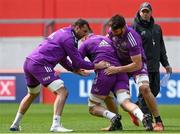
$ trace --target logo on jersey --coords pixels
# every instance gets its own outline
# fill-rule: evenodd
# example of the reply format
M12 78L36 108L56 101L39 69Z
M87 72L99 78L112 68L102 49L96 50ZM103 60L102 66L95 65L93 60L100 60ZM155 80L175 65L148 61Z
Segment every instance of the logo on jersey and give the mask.
M48 72L52 72L52 71L51 67L45 66L44 67L47 73Z
M99 47L110 46L110 44L104 40L103 40L99 43Z
M126 48L127 43L128 42L124 41L121 43L121 47Z
M43 80L44 81L48 81L50 78L50 76L46 76L48 77L44 77Z
M141 33L141 37L142 36L146 34L146 31L142 31Z
M116 37L112 37L113 42L114 41L118 41L118 37L114 36Z
M135 38L134 37L130 31L127 35L128 40L131 46L132 47L133 47L137 46L137 42Z
M123 52L127 52L127 48L126 45L127 47L127 42L125 41L121 42L123 43L118 43L117 45L117 49L122 53Z

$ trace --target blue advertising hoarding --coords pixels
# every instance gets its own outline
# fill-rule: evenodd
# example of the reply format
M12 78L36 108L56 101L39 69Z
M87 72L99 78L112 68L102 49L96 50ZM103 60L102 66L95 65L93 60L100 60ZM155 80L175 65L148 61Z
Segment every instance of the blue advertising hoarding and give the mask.
M26 83L24 78L24 74L22 73L4 73L0 74L0 102L20 102L27 93L27 90ZM35 101L33 102L38 102L40 101L40 97L37 97Z
M69 97L68 95L67 103L72 104L87 104L88 97L95 74L93 73L92 72L90 76L86 77L79 76L71 73L63 73L61 74L61 78L65 83L65 85L69 92ZM2 73L4 74L0 74L0 102L20 102L27 92L26 85L23 73L11 74L6 74ZM161 87L161 90L157 98L158 103L161 104L180 104L180 73L173 73L167 83L167 87ZM137 99L137 97L139 92L133 80L131 78L130 83L131 97L134 103ZM36 102L40 102L40 97L39 97L34 101ZM161 79L164 74L165 73L161 73Z
M64 73L60 75L63 81L64 79L65 85L69 91L69 95L68 98L67 103L82 103L80 104L87 103L87 101L88 95L90 91L94 76L95 76L93 72L89 77L83 77L70 73ZM161 90L157 98L157 102L160 104L180 104L180 73L173 73L167 83L167 87L161 87ZM134 84L134 80L131 79L129 83L130 83L130 88L132 101L135 102L139 93L138 89L135 83ZM163 72L161 75L161 79L164 75L164 74Z

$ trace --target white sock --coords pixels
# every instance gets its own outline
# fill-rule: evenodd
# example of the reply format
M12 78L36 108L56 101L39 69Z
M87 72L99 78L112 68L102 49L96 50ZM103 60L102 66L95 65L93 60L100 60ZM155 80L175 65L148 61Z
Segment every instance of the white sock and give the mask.
M107 110L106 109L103 113L103 115L106 119L107 118L111 120L115 115L116 117L116 114L111 112Z
M15 119L13 122L12 126L15 126L13 125L18 126L19 126L21 120L23 116L24 115L18 112L17 113Z
M52 126L56 126L60 124L60 118L62 118L58 115L53 115L53 121Z
M137 108L132 111L132 112L134 116L136 116L141 122L143 120L144 116L143 112L139 109L141 108Z

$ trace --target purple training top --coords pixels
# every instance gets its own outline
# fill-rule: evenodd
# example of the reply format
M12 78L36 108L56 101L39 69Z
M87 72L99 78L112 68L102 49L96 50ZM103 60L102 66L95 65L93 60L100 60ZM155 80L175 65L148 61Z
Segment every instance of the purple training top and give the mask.
M116 48L118 56L122 64L122 65L126 65L132 63L131 56L135 56L136 55L141 54L142 58L142 61L143 63L146 62L146 57L144 53L144 51L142 45L142 41L140 35L134 30L130 27L126 26L126 31L124 35L120 37L114 36L113 36L111 31L109 31L109 37L113 42L113 46Z
M96 63L103 60L108 62L112 64L112 65L119 66L120 64L120 63L117 56L116 51L112 46L112 41L107 37L100 35L90 35L90 37L83 42L80 46L79 51L81 54L82 58L86 57L87 56L91 62Z
M90 69L94 69L94 64L90 62L84 61L81 57L76 47L74 46L77 46L77 40L75 36L74 32L71 26L67 27L60 29L53 33L42 42L27 58L28 58L43 65L49 65L52 67L59 63L64 67L69 70L72 71L72 68L70 63L67 59L67 56L69 56L72 62L73 67L77 69L78 68Z

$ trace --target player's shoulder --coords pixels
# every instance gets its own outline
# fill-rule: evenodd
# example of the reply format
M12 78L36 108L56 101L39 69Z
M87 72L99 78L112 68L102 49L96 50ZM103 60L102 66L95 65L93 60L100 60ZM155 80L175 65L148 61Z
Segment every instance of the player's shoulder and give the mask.
M127 34L130 35L131 35L136 38L138 38L139 36L139 34L135 31L137 30L135 30L130 26L127 27L128 31ZM136 37L136 36L137 36L138 37Z
M141 41L141 37L132 27L128 27L127 34L127 38L129 43L131 47L135 47L140 45Z
M61 38L65 41L69 39L73 39L75 36L72 30L71 26L67 27L60 28L57 32L57 35L58 33L60 37L61 35Z

